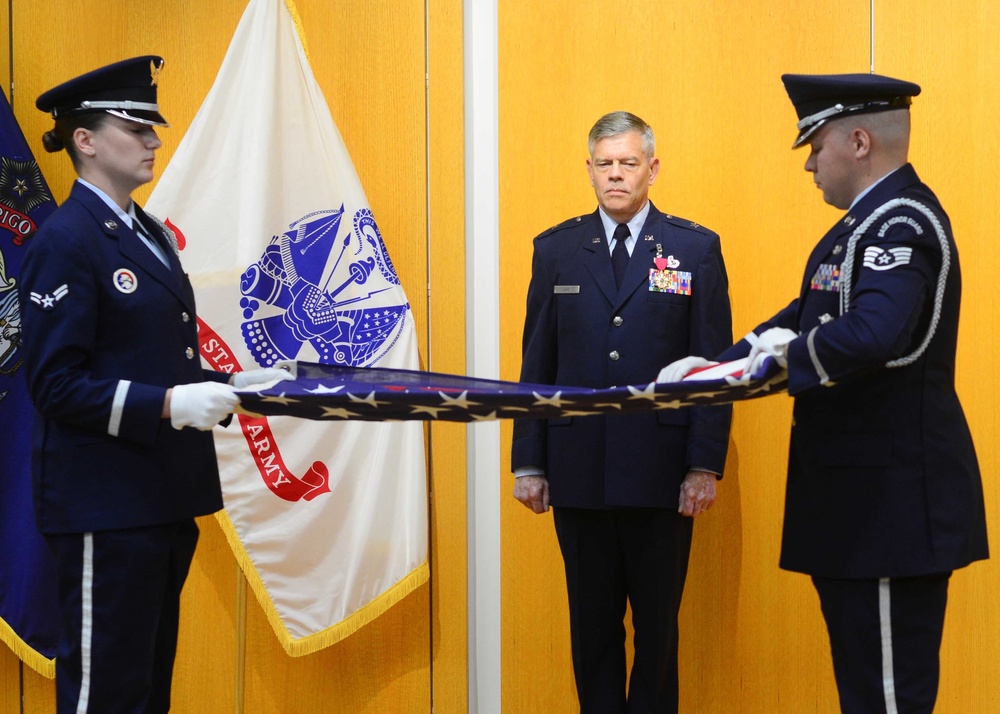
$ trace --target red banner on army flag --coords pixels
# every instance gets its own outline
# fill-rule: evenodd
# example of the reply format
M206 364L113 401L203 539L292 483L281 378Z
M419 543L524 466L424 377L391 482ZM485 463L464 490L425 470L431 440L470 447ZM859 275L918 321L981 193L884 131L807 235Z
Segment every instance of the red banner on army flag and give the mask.
M270 366L283 359L414 370L419 365L412 314L347 151L310 68L290 5L280 0L251 0L235 33L214 84L145 206L183 236L181 258L197 292L202 363L227 372ZM219 519L243 569L286 652L297 657L338 642L427 580L427 505L423 429L419 423L326 423L242 414L227 428L214 430L226 507Z
M0 432L2 456L0 463L0 569L0 640L6 643L20 659L44 676L54 677L54 659L59 633L58 586L54 560L36 525L32 498L31 449L34 412L21 369L22 365L22 343L18 282L25 251L37 226L57 207L4 94L0 91Z

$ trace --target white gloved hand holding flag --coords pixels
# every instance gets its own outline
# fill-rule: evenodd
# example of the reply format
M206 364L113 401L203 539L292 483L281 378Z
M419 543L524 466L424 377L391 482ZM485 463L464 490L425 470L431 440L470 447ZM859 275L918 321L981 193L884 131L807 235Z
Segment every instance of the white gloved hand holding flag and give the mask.
M295 378L288 369L274 367L260 369L248 370L234 373L230 378L229 383L237 389L245 389L254 386L270 385L279 381L292 380Z
M773 357L782 368L787 368L787 345L800 335L792 330L780 327L773 327L756 336L756 341L749 340L753 333L747 336L748 341L752 341L752 347L748 357L747 366L743 375L752 374L756 371L767 356Z
M714 362L698 356L688 356L675 361L662 369L659 373L656 380L657 383L665 383L680 382L693 370L719 364L718 362Z

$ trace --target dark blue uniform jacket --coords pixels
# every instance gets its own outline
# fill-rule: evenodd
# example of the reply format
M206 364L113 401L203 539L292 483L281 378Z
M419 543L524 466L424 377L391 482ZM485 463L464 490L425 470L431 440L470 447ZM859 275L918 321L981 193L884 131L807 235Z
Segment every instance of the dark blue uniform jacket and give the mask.
M908 164L882 181L821 239L809 258L798 299L753 331L756 335L775 325L801 333L788 347L789 392L795 396L780 567L820 576L848 578L902 577L949 571L988 556L983 494L975 448L953 383L961 290L959 262L949 220L935 196ZM728 360L748 353L750 344L744 339L720 357Z
M32 239L23 264L20 287L27 384L37 413L33 442L33 479L37 522L42 533L73 533L163 524L213 512L223 507L212 434L189 428L178 431L160 416L167 387L209 379L226 382L228 375L201 369L193 289L169 239L153 220L135 208L147 231L162 242L172 266L169 271L140 239L94 192L77 182L66 202L51 215Z
M690 354L716 354L733 341L727 277L717 234L692 222L663 214L653 206L638 237L620 290L616 289L605 233L598 211L563 223L536 237L523 338L522 382L599 387L647 384L655 380L662 366ZM722 474L727 452L731 412L730 407L694 407L616 416L576 416L557 419L515 421L511 467L536 466L544 469L550 485L550 498L553 506L600 508L640 506L677 508L680 484L689 468L700 467ZM689 272L690 287L678 286L673 293L649 290L649 275L658 248L680 281Z

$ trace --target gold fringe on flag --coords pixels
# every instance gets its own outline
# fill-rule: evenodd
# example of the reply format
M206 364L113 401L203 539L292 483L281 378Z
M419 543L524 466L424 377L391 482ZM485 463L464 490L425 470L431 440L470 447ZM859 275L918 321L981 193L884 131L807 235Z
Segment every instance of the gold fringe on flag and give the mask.
M49 679L55 679L55 660L46 658L21 639L13 629L0 617L0 640L8 646L18 658L39 674Z
M392 587L343 620L325 629L298 640L293 639L287 630L237 532L226 512L221 510L215 516L236 558L239 565L283 648L290 657L298 657L311 654L341 641L378 617L429 580L430 573L429 564L425 562L404 577Z

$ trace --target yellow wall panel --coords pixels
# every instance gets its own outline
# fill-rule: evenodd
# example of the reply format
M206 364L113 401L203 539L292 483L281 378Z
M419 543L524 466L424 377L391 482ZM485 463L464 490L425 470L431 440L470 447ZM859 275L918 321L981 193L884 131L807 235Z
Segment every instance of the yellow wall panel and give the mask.
M23 678L23 714L50 714L56 710L56 702L54 680L47 679L26 666L22 668ZM10 714L18 714L19 710L14 708Z
M247 628L247 663L245 675L246 696L243 710L249 714L286 714L290 712L320 712L332 714L382 714L386 712L405 714L424 714L430 710L429 648L428 637L429 586L423 585L373 622L344 640L314 654L294 659L287 657L274 636L270 625L258 607L248 607Z
M0 53L0 85L9 103L11 97L11 80L10 51ZM0 9L0 37L4 38L9 37L10 29L10 21L9 6L5 8ZM6 47L8 43L3 43L0 47Z
M235 709L238 635L243 625L239 620L238 593L244 579L235 562L229 545L216 519L212 515L196 519L200 532L195 559L192 563L182 595L178 653L175 661L173 707L174 714L231 714ZM211 691L210 697L196 695Z
M19 710L21 693L20 674L21 664L18 658L9 648L0 646L0 712L14 712Z
M463 49L462 0L428 0L428 149L429 305L427 367L435 372L465 374L465 295L464 174ZM466 426L457 424L437 424L429 426L431 503L432 695L435 714L462 714L468 710L467 619Z

